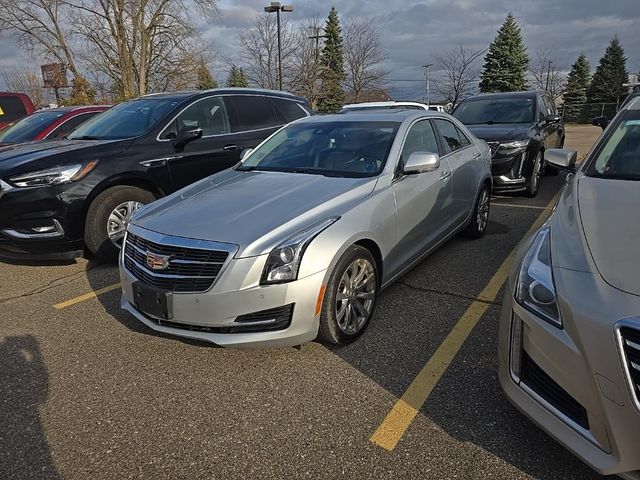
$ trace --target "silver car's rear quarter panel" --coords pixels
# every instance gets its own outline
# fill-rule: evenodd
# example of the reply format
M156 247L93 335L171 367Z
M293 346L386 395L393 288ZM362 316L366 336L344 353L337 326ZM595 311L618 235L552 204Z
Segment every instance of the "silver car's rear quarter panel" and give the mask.
M611 474L640 471L640 414L634 405L616 340L615 325L619 320L636 316L640 313L640 297L624 293L609 286L596 274L553 268L564 329L560 329L546 322L514 302L514 274L505 293L499 335L500 379L503 389L511 401L531 419L601 474ZM523 322L523 348L539 367L586 409L589 420L589 430L585 431L548 405L514 380L510 370L511 330L514 320Z

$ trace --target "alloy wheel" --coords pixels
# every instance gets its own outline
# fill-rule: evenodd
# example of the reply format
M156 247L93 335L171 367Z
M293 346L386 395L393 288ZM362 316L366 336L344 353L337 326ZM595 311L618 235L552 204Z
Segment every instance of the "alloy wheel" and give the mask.
M121 248L126 229L127 226L134 212L144 205L143 204L135 201L127 201L117 206L110 214L107 223L107 233L110 240L116 247Z
M541 156L539 153L536 157L535 161L534 166L533 165L534 170L532 174L534 178L533 177L534 185L534 192L538 190L539 186L540 179L542 171L542 161Z
M487 226L489 217L490 205L490 197L487 189L485 187L481 193L478 202L476 222L477 222L477 228L479 232L484 232Z
M371 314L374 304L376 293L376 274L373 266L367 259L359 258L351 263L343 274L339 283L334 307L339 330L348 335L353 335L359 332L367 322Z

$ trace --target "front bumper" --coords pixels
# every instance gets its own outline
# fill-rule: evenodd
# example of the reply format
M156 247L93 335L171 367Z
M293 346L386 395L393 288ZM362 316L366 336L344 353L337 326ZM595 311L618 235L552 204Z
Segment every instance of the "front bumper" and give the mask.
M293 282L264 286L258 284L266 260L264 256L230 260L209 291L197 293L172 293L173 315L170 324L151 318L136 309L133 297L133 283L139 280L120 262L120 272L122 287L121 307L154 331L176 336L200 340L228 347L256 348L296 346L316 339L320 318L316 314L316 303L326 276L326 271L321 271ZM235 320L241 316L285 306L294 305L290 325L282 330L243 333L215 333L204 331L208 326L212 330L236 329L240 324Z
M520 306L513 299L514 285L506 289L500 322L499 345L499 375L502 388L512 403L549 434L602 475L617 474L629 479L640 479L640 411L635 407L633 392L629 389L622 355L618 346L615 328L619 321L640 313L640 298L624 293L609 286L596 275L554 268L554 275L564 329L553 326ZM542 377L548 386L546 392L533 377L523 375L523 358L536 366L538 378ZM630 321L640 331L640 319Z
M526 190L526 173L525 171L527 154L527 150L523 148L504 150L500 148L492 154L491 168L493 179L494 191L503 192L516 192Z

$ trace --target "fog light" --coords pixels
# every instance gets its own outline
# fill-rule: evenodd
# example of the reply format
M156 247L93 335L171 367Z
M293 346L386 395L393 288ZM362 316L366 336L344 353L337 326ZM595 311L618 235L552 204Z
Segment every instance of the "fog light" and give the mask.
M30 229L37 233L44 233L55 232L57 228L53 225L49 226L33 227Z

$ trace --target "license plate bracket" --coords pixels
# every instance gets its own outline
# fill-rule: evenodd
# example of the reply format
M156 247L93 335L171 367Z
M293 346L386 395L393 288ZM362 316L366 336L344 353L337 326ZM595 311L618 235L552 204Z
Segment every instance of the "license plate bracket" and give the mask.
M143 313L154 318L162 320L171 320L173 317L173 303L172 292L152 287L141 282L137 281L132 284L135 307Z

